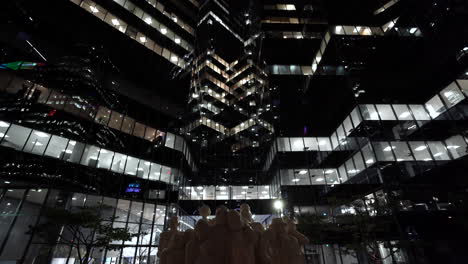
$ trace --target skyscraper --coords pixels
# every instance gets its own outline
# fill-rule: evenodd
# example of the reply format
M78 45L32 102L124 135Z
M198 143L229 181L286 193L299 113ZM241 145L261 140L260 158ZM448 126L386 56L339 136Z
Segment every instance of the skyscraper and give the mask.
M462 242L466 233L466 176L468 147L467 124L468 69L467 6L462 2L397 0L385 1L321 1L133 0L52 0L46 4L36 1L6 1L1 11L0 62L0 263L79 263L77 253L57 233L55 243L49 243L27 228L44 222L47 208L98 208L101 215L117 217L110 224L140 234L129 241L115 241L116 250L93 250L92 260L101 263L157 263L159 236L171 215L180 215L182 230L193 228L201 206L238 208L244 202L250 203L255 221L268 225L274 217L294 216L308 235L316 235L304 249L307 263L408 263L464 263L467 258ZM371 229L372 239L368 233L339 227L349 225L349 219L365 219L371 225L387 227ZM321 230L308 231L308 224ZM356 243L356 235L364 242Z

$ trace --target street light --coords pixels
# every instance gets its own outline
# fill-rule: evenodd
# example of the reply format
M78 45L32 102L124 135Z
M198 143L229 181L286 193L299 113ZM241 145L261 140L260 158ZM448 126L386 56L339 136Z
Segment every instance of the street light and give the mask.
M280 200L276 200L273 205L275 209L280 210L284 209L283 208L283 202Z

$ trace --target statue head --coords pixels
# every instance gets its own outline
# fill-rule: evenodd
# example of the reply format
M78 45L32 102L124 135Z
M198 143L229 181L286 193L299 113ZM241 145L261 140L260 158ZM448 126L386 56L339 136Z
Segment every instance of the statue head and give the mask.
M277 234L284 234L287 232L286 228L287 224L284 222L282 218L274 218L270 226L271 230Z
M210 207L206 206L208 205L203 205L203 206L199 208L199 215L202 216L203 219L207 219L208 216L211 215L211 211Z
M241 212L245 211L250 212L250 210L251 210L249 205L245 203L244 203L240 205L240 210Z
M203 241L207 239L208 239L210 231L210 227L208 222L206 221L200 220L196 223L195 228L195 235L198 240Z
M237 211L233 210L229 210L227 214L227 222L230 230L233 231L241 231L242 229L242 223L240 215Z
M219 206L216 211L216 225L225 225L227 221L227 215L228 211L229 211L227 207L222 205L223 206Z
M172 216L169 221L169 226L170 230L177 230L177 229L179 225L179 217L177 216Z
M296 222L294 218L286 216L283 216L283 221L286 223L287 227L286 227L288 232L295 231L296 229Z

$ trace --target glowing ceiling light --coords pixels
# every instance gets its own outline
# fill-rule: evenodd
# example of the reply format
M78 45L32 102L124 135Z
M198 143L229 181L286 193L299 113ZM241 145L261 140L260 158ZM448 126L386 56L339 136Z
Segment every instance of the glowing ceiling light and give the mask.
M35 134L36 135L39 137L44 138L44 137L48 137L48 134L44 133L45 132L36 131Z
M416 29L418 28L414 27L410 29L410 33L413 34L418 30Z
M90 6L91 11L94 13L98 13L99 11L99 9L93 6Z
M303 175L307 173L307 170L302 170L298 172L300 173L298 174Z
M403 112L402 115L401 113L399 117L402 118L406 118L410 116L410 113L408 112Z
M181 42L180 38L175 38L174 42L175 40L175 43L180 44Z
M332 169L327 169L329 170L325 170L325 174L330 174L334 172L334 170Z
M417 147L416 146L415 151L421 151L427 148L427 147L422 145Z
M161 28L161 32L164 36L167 32L167 29L165 28Z
M143 20L148 24L152 24L152 19L153 18L147 17Z
M322 177L318 178L314 181L319 182L325 181L324 180L324 178L320 178Z
M9 124L3 121L0 121L0 127L4 127L5 129L5 127L9 127Z
M291 182L297 182L301 180L297 178L295 178L291 180L293 181Z
M386 152L393 150L391 149L395 149L395 148L393 145L392 147L388 146L384 148L383 151L388 151Z
M147 41L146 37L142 36L141 38L140 36L140 40L142 43L146 43Z
M178 58L175 56L171 56L171 61L173 62L177 62Z
M119 20L114 18L114 19L111 20L112 24L116 26L120 25L120 24Z
M368 159L367 161L366 159L366 164L370 164L374 163L374 160L372 159Z

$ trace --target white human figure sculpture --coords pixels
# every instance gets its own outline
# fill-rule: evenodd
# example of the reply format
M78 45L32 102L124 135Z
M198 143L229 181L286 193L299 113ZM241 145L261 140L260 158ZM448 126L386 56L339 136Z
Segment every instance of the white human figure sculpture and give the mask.
M194 239L190 241L186 244L185 253L185 264L193 264L204 263L204 261L201 257L200 246L207 240L210 233L210 227L207 221L199 220L195 226L194 235Z
M229 236L229 231L227 225L227 216L228 210L225 206L221 206L216 210L216 214L214 225L210 226L210 233L209 237L205 242L201 244L200 249L200 258L197 263L210 264L220 264L227 263L227 256Z
M157 255L159 258L163 250L167 248L171 239L173 235L179 232L177 229L179 225L179 220L178 216L172 216L169 221L169 230L167 230L161 233L160 237L159 246L158 250Z
M230 264L255 264L255 246L258 240L258 236L249 226L245 226L243 222L239 213L234 210L228 211L227 221L230 233L228 238L229 240L228 255L228 259Z
M268 230L264 234L262 238L262 249L260 249L265 251L261 258L263 262L271 264L305 264L305 259L303 255L299 244L296 238L288 235L286 227L288 225L280 218L274 218Z
M211 211L210 207L206 206L208 205L202 205L204 206L200 207L199 211L199 215L201 216L203 220L208 221L208 216L212 215L211 214Z
M249 225L254 222L253 221L251 210L249 205L245 203L244 203L240 205L240 212L241 218L245 224Z
M287 231L289 235L295 237L298 241L298 242L301 247L302 250L303 246L310 243L310 240L304 235L298 231L297 232L296 224L295 220L293 218L285 216L283 219L286 222L287 226Z
M188 241L193 235L193 230L188 230L185 232L178 232L173 235L170 240L168 247L164 249L160 255L160 264L184 264L185 260L185 247Z

